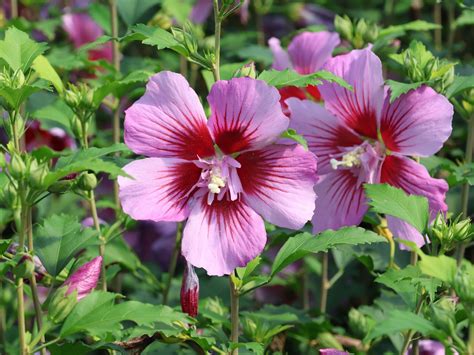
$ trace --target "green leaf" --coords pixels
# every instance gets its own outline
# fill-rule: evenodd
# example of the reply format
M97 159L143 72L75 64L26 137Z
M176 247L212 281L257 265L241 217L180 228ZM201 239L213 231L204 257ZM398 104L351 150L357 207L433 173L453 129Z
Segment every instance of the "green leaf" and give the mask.
M454 24L455 27L467 26L474 25L474 10L470 9L465 9L467 10L463 10L463 11L459 17L456 20Z
M369 204L375 212L388 215L399 218L407 222L414 227L422 234L428 224L429 216L429 208L428 201L425 197L413 195L408 195L402 190L391 186L387 184L366 184L364 187L367 195L370 200Z
M444 255L436 256L430 256L419 252L421 259L418 263L420 270L425 274L440 280L450 285L453 281L458 267L455 259Z
M11 239L0 239L0 255L3 255L10 245L12 241Z
M50 81L53 85L57 91L60 95L64 90L64 86L59 76L55 70L51 65L46 57L42 55L40 55L33 61L32 66L40 78Z
M142 43L147 45L156 46L158 50L169 48L183 55L187 55L187 51L174 37L171 33L167 31L160 28L155 27L147 26L143 24L139 24L132 27L131 30L134 33L138 35L137 39L142 41Z
M428 31L441 28L439 24L432 23L421 20L418 20L399 25L390 26L380 31L379 37L385 36L400 32L403 33L407 31Z
M308 150L308 147L306 139L301 135L300 135L293 129L289 129L282 133L280 137L290 139L300 144L307 150Z
M32 84L24 85L20 88L0 87L0 96L4 98L8 104L12 107L19 107L23 103L33 94L40 91L50 89L49 83L43 80L38 80Z
M132 321L138 325L150 324L157 322L171 324L175 322L192 323L192 320L184 314L173 310L169 307L161 305L158 306L134 301L128 301L114 305L114 301L117 295L109 292L95 291L86 297L78 303L66 319L60 331L60 336L65 337L77 333L85 332L92 336L104 337L108 334L112 334L116 333L122 329L121 322L128 321Z
M118 98L122 97L125 93L130 91L135 85L147 82L149 78L153 73L146 71L138 70L140 71L134 71L126 76L120 80L114 80L102 85L94 91L94 96L93 100L95 105L99 106L100 104L107 95L111 94Z
M103 29L106 34L111 34L111 23L110 12L108 6L95 2L93 2L88 6L90 15L95 22ZM119 1L117 5L118 7L120 2Z
M334 82L352 91L352 87L342 79L327 71L321 71L306 75L299 74L293 70L287 69L280 71L272 69L263 71L258 77L257 79L265 81L270 85L279 88L288 86L305 87L309 85L321 85L323 80L330 82Z
M446 92L446 97L451 98L461 93L466 90L470 89L474 87L474 75L470 75L472 76L455 76L453 83L449 86Z
M36 57L43 53L48 46L44 43L38 43L32 40L25 32L21 31L14 27L7 28L5 35L4 40L0 41L0 58L4 60L14 71L20 69L24 72L31 66Z
M83 229L75 216L62 214L60 215L54 215L44 220L43 224L39 226L35 232L35 236L34 240L36 253L49 273L54 276L58 275L70 261L78 251L87 247L98 243L97 234L93 229Z
M70 125L71 119L73 118L74 114L67 104L62 100L58 98L51 104L42 107L32 113L31 112L31 116L38 120L49 124L53 123L57 126L58 125L65 129L68 133L72 135L72 131Z
M145 13L151 8L156 5L161 3L161 0L118 0L117 3L118 11L121 17L128 26L132 25L138 22Z
M372 329L365 340L371 340L384 335L391 335L395 333L411 330L416 331L424 335L434 334L437 333L437 328L432 323L421 316L411 312L391 309L386 313L386 319L378 322Z
M410 83L405 83L399 82L392 80L388 80L387 79L386 84L390 86L390 103L392 103L399 97L403 94L405 94L410 91L413 90L417 89L419 87L424 84L424 82Z
M96 173L103 172L110 174L112 177L121 176L129 176L117 164L111 161L107 161L100 158L111 153L129 151L128 147L124 144L116 144L106 148L95 148L95 147L83 150L80 150L69 155L60 158L57 163L54 171L50 172L45 179L45 185L48 186L72 173L90 170Z
M285 267L311 253L324 252L331 248L336 248L341 245L349 245L366 244L382 242L386 242L385 238L373 232L357 227L346 227L336 231L332 230L325 231L320 234L315 236L309 233L302 233L288 239L282 247L275 258L274 262L272 266L271 276L273 276L285 268Z

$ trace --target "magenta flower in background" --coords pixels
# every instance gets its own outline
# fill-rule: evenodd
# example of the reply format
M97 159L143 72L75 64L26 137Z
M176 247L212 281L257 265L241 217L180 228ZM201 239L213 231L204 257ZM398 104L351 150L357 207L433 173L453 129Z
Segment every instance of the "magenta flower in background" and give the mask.
M63 284L68 287L66 294L70 294L76 290L78 295L76 299L80 300L85 297L95 289L97 285L99 278L101 270L102 262L102 257L98 256L91 261L85 264L80 267L71 275L68 278Z
M304 75L313 73L321 70L325 62L331 57L334 50L340 43L340 39L337 33L323 31L321 32L304 32L294 37L286 51L281 47L280 40L274 37L270 38L268 42L274 58L272 68L278 70L283 70L288 68L292 68L300 74ZM310 85L303 89L293 86L286 87L279 90L281 97L281 104L286 114L289 115L286 102L287 98L294 97L302 100L310 98L316 101L321 101L321 96L317 87Z
M418 354L421 355L445 355L446 353L444 345L441 342L433 340L425 339L426 340L422 340L418 341ZM411 355L413 354L412 350L412 346L410 346L408 350L404 355ZM453 354L457 355L458 353L454 350L452 350Z
M93 42L103 35L104 33L102 29L88 14L82 13L69 13L64 15L63 16L63 27L71 40L75 48L79 48L86 44ZM88 51L89 60L93 61L102 59L107 61L112 62L112 42L108 42L98 47Z
M188 220L183 232L182 253L193 266L205 268L209 275L222 275L231 273L234 269L245 265L263 250L266 240L266 233L262 217L281 227L300 229L311 217L315 207L316 158L300 145L285 145L273 144L288 127L289 121L282 113L277 90L258 80L245 77L214 83L208 98L212 114L208 121L197 95L181 75L166 71L155 75L148 82L145 95L126 111L125 126L125 143L136 153L152 157L127 164L124 169L134 179L119 177L120 197L124 211L136 220L171 221Z
M349 355L349 353L347 352L336 349L327 348L325 349L320 349L319 351L320 355Z
M198 313L199 293L199 280L192 265L187 261L185 268L182 279L182 284L180 294L180 300L182 311L186 313L192 317L196 317Z
M428 156L436 153L450 135L452 128L453 107L446 98L426 85L403 95L393 102L389 103L389 90L384 87L381 61L370 49L358 50L330 59L324 68L338 75L354 87L353 92L331 83L326 83L319 87L326 108L308 100L289 99L287 103L291 112L291 126L306 137L310 150L318 156L319 171L322 176L315 189L318 196L318 202L313 220L314 232L359 224L368 208L363 183L386 183L404 190L408 193L428 197L432 217L447 210L444 198L449 187L444 180L432 178L424 167L408 156ZM424 245L424 239L416 229L403 221L389 216L387 224L395 236L413 241L419 246Z
M46 146L56 151L62 151L66 149L70 149L77 148L73 138L68 135L63 129L59 128L53 128L48 130L41 128L41 125L39 121L33 121L27 125L27 129L25 135L26 150L31 151L40 147Z

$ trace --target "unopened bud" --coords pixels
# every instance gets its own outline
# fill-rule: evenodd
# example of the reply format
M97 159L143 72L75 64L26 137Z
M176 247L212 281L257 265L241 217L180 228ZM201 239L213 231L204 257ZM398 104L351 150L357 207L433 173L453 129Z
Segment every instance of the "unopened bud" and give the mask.
M256 77L256 71L255 64L254 62L250 62L239 69L234 73L233 77L249 77L255 79Z
M26 166L24 162L22 157L18 154L14 153L11 159L10 168L9 170L11 174L14 178L19 179L26 175Z
M469 269L464 265L457 269L454 281L454 289L457 295L460 299L463 304L468 304L470 308L474 307L474 278L473 269Z
M74 292L68 294L68 288L64 286L58 289L52 298L48 308L48 316L49 320L56 324L62 322L70 313L77 303L78 301L77 291L72 291Z
M13 270L14 275L19 278L24 278L28 279L32 277L34 273L35 269L35 265L30 255L26 254L24 254L21 258L19 262Z
M15 73L12 82L12 87L16 89L19 88L21 88L25 83L25 77L23 71L20 69L18 69Z
M346 15L343 17L337 15L335 16L334 25L336 30L341 36L343 38L347 40L352 41L353 37L353 26L352 22L348 16Z
M192 265L187 261L185 268L182 280L181 293L180 292L181 300L181 307L183 312L186 313L192 317L196 317L198 313L199 293L199 280L196 274Z
M35 188L40 188L42 187L47 176L49 172L49 167L45 164L38 165L35 160L33 160L30 166L29 181L31 186Z
M450 334L453 329L455 329L456 322L455 317L455 310L456 306L453 300L445 297L436 302L432 304L430 309L431 319L435 326L445 331L446 333Z
M67 290L66 294L68 295L73 292L77 292L77 299L80 300L85 297L95 289L97 285L101 271L102 263L102 257L98 256L91 261L85 264L80 267L64 282L64 286L67 286Z
M96 188L97 184L97 179L95 175L91 173L82 173L79 178L77 184L77 186L81 189L85 191L90 191Z
M357 337L362 339L367 335L371 328L375 324L373 320L356 309L352 308L349 312L349 325L352 331Z

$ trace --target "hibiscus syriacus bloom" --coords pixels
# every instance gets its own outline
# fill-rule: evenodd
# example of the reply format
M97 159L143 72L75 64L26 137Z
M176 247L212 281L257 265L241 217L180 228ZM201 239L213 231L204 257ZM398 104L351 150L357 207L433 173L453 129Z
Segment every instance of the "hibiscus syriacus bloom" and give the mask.
M418 341L418 354L421 355L445 355L446 353L445 347L441 342L433 340L425 339ZM412 348L414 347L410 346L408 350L406 351L404 355L414 355L415 353ZM458 354L457 351L451 349L452 353L456 355Z
M62 16L63 23L63 27L72 41L75 48L78 48L89 43L92 43L104 34L104 32L100 26L86 13L69 13ZM98 60L102 59L107 61L112 62L113 51L111 42L108 42L98 47L88 51L89 60Z
M119 177L120 197L124 211L136 220L179 221L188 220L183 232L182 252L188 262L197 267L205 268L210 275L230 274L236 267L244 266L264 249L266 235L263 218L281 227L300 229L311 217L315 207L316 160L313 154L299 145L280 145L274 143L287 128L290 121L282 114L277 90L258 80L245 77L214 83L208 98L212 114L208 122L198 97L181 75L170 72L161 72L150 79L144 96L126 111L125 126L125 143L136 153L152 157L127 164L124 169L132 178Z
M294 37L289 46L287 52L281 47L280 42L277 38L270 38L269 42L269 46L273 54L274 60L272 67L277 70L283 70L288 68L292 68L298 73L304 75L311 74L322 69L324 64L331 56L333 51L340 44L340 39L337 33L323 31L321 32L304 32ZM293 86L285 87L280 89L281 101L285 113L288 113L285 102L288 98L293 97L303 100L309 98L318 101L322 100L318 87L310 85L305 88L300 88Z
M310 149L318 158L321 179L315 188L318 200L313 220L314 232L319 232L326 229L359 224L368 209L363 187L363 183L386 183L402 189L409 194L427 196L432 219L439 212L446 212L445 196L449 186L444 180L432 178L424 167L408 156L428 156L436 153L450 135L453 109L448 100L429 87L423 86L399 97L391 104L389 100L389 90L384 87L381 61L370 49L358 50L330 59L324 68L338 75L354 87L353 92L331 83L325 83L319 87L326 108L308 100L289 99L287 103L291 112L291 126L306 138ZM419 246L424 245L424 239L417 230L404 221L388 216L388 226L395 236L413 241Z

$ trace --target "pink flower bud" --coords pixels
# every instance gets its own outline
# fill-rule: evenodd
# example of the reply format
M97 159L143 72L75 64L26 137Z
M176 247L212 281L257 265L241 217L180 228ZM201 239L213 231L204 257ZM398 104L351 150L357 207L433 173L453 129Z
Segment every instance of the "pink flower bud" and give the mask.
M185 268L182 280L181 293L181 305L182 311L188 314L192 317L196 317L198 313L199 291L199 280L196 274L192 265L187 261Z
M65 286L69 286L66 295L71 293L75 290L77 290L78 295L77 299L80 300L85 297L94 290L97 285L99 278L101 270L102 262L102 257L100 256L95 258L91 261L78 268L64 283Z

